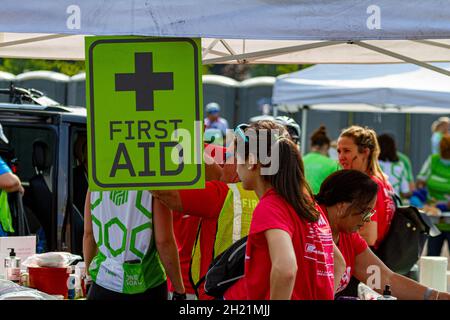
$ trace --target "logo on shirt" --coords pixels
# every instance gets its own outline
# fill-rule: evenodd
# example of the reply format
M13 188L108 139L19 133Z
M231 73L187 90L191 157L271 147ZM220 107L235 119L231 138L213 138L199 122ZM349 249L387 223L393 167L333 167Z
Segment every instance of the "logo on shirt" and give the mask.
M317 221L319 227L327 226L327 223L321 214L319 217L318 223Z
M307 253L317 253L316 246L313 244L307 243L306 245L306 249L305 249Z
M337 290L337 292L339 292L345 289L349 283L350 282L351 274L351 267L347 267L345 272L342 277L340 281L339 286Z

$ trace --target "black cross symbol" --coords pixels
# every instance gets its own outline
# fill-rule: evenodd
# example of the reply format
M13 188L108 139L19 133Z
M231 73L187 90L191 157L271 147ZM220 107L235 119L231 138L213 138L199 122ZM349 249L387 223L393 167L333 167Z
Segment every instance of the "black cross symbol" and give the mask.
M135 53L135 73L121 73L115 74L115 91L135 91L136 97L136 111L154 111L154 99L153 92L156 90L173 90L173 72L167 72L153 73L153 68L152 53Z

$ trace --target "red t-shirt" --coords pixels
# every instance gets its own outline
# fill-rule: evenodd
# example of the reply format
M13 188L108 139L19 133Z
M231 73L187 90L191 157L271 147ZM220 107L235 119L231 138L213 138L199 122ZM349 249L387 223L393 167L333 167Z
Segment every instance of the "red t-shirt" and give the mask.
M339 235L339 240L338 247L342 254L345 260L346 264L346 270L340 282L337 292L339 292L345 289L349 283L352 276L353 276L356 256L357 256L363 252L368 248L367 242L356 232L350 233L345 233L341 232Z
M389 229L395 210L395 204L392 198L392 194L394 193L392 186L386 180L386 182L374 176L370 176L372 180L377 183L378 187L377 200L375 208L376 212L372 217L371 220L377 222L377 232L378 234L377 239L374 245L374 248L377 249L384 238Z
M330 227L322 212L318 222L310 222L299 217L292 207L272 189L265 193L254 211L247 243L244 281L246 285L246 295L249 300L270 300L270 284L271 262L265 231L272 229L280 229L286 231L291 237L297 260L298 271L291 299L296 300L332 300L334 296L333 240Z
M187 294L196 294L189 279L189 270L192 252L196 237L198 228L201 218L179 212L173 211L173 229L177 244L179 256L182 277ZM168 277L168 290L173 293L174 290L173 285Z
M217 225L218 218L226 198L229 188L226 183L219 181L207 181L204 189L180 190L179 192L181 199L183 210L193 216L200 217L201 221L200 246L201 257L200 268L200 277L203 277L207 272L210 264L213 258L214 243L216 235ZM204 288L201 284L199 288L199 299L204 300L211 300L212 298L204 293ZM189 266L187 271L189 275ZM190 253L192 253L192 245Z
M244 277L240 279L230 287L227 290L224 294L224 300L248 300L247 293L247 289L245 279L245 277Z
M349 233L339 232L339 238L338 247L344 258L346 263L346 270L340 281L339 288L338 286L337 293L345 289L349 283L351 278L354 274L354 270L355 260L356 256L365 251L368 247L367 242L357 232ZM321 205L320 207L328 219L328 214L326 210L325 206Z

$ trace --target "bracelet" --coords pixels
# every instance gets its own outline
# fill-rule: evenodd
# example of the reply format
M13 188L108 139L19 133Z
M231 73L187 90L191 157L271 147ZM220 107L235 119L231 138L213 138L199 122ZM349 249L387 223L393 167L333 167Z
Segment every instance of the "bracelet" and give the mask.
M437 293L435 300L439 300L439 296L440 292L438 290Z
M426 290L424 294L424 300L429 300L432 293L433 293L433 289L432 289L428 287L427 289L426 287Z

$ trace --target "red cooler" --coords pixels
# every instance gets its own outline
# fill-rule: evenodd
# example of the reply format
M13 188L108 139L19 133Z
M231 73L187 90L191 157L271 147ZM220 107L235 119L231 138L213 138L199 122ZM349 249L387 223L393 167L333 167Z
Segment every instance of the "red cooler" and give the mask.
M68 291L68 281L71 270L70 268L60 268L38 267L28 267L29 277L29 281L30 287L49 294L54 295L63 295L65 299L67 299Z

